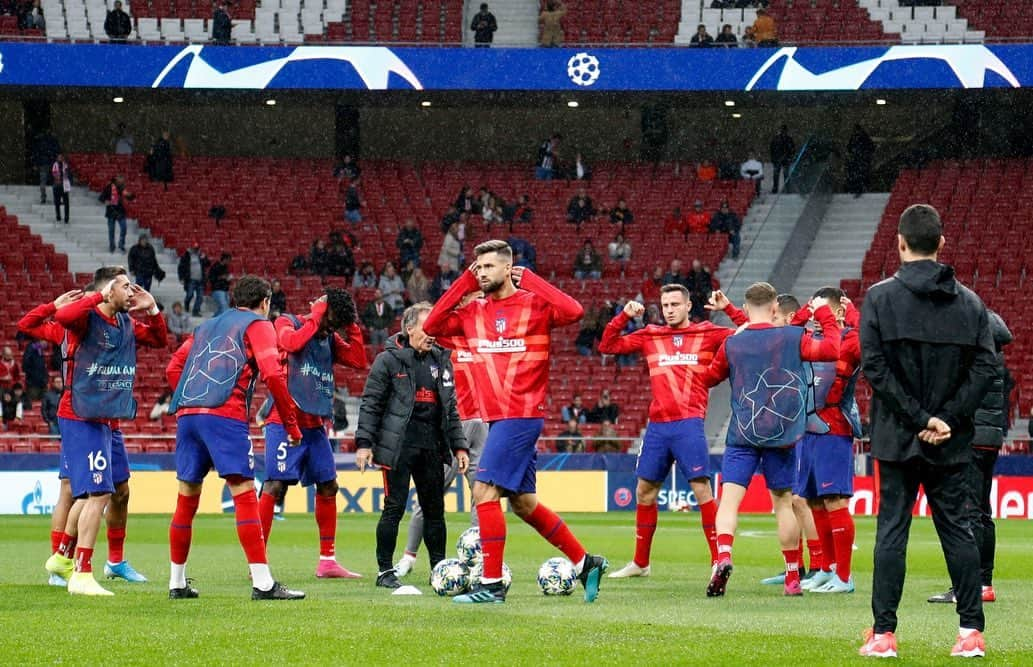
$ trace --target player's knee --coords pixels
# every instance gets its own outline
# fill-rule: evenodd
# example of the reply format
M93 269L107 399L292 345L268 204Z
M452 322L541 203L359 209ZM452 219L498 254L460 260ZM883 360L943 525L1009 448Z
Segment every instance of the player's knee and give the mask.
M824 509L830 512L848 508L849 504L849 496L840 496L838 495L825 498L824 501Z
M640 480L636 487L636 503L643 505L652 505L656 503L659 492L659 487Z
M285 487L283 482L275 480L268 480L263 483L261 490L263 495L267 494L272 496L278 500L281 500L285 492Z
M523 520L532 513L538 504L536 498L528 493L523 495L515 496L510 498L510 504L515 514Z
M327 482L319 483L316 486L316 494L323 496L336 496L339 491L339 486L336 480L332 480Z
M123 507L127 506L130 498L130 489L128 483L124 483L116 486L115 490L110 499L111 504L116 506Z

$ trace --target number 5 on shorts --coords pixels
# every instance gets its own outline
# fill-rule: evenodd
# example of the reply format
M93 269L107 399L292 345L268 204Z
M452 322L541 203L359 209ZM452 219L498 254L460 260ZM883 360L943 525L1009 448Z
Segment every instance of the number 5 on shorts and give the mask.
M103 455L103 450L97 450L88 454L89 467L91 471L104 471L107 467L108 463L106 459Z
M284 461L288 456L287 448L289 443L285 442L281 442L277 448L277 452L276 459L279 461Z

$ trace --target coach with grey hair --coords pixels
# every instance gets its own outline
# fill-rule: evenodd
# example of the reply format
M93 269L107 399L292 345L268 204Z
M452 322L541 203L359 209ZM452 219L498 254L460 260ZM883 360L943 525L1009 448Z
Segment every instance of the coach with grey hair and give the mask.
M423 539L427 546L431 568L445 557L447 538L444 516L444 465L456 459L460 473L465 473L469 462L467 447L457 409L454 382L454 373L449 351L435 344L435 340L423 331L423 324L432 307L429 303L421 302L409 307L402 316L402 332L388 340L385 351L377 356L367 379L361 402L356 438L356 464L362 472L371 462L383 467L384 506L377 528L377 586L391 589L401 587L393 565L399 525L408 501L410 480L414 482L424 515Z

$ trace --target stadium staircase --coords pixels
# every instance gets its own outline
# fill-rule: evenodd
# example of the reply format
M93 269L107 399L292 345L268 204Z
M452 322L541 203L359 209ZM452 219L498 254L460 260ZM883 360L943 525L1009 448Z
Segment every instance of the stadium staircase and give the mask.
M496 17L498 28L494 36L493 46L520 47L532 47L538 44L539 29L538 24L539 5L537 0L489 0L489 9ZM474 16L479 12L479 6L485 0L465 0L463 14L463 45L468 46L474 45L474 33L469 29Z
M986 31L972 29L967 19L958 15L957 7L949 5L934 7L923 7L902 6L901 0L858 0L860 5L867 10L871 20L881 22L884 32L898 35L903 44L979 43L983 42L986 36Z

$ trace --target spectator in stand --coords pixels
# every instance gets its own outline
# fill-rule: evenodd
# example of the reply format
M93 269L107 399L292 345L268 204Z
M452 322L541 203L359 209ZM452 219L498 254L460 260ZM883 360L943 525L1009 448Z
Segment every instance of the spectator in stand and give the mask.
M847 145L847 156L845 168L846 172L846 186L848 191L859 197L867 190L876 146L871 138L860 124L856 124Z
M5 388L0 393L0 411L2 411L2 421L5 430L9 430L22 421L24 408L21 401L16 398L13 389Z
M597 404L592 409L588 411L587 418L587 423L597 423L601 424L608 421L612 424L617 422L619 414L619 409L617 405L611 401L611 396L609 390L604 389L600 394Z
M40 400L47 386L49 378L46 357L46 347L43 341L33 340L27 345L23 354L22 369L24 374L27 398L31 401Z
M314 241L309 253L308 264L313 274L317 275L324 279L329 272L329 253L326 247L326 242L321 238Z
M455 207L459 213L464 213L471 214L475 212L475 197L473 193L472 187L468 185L464 185L461 189L459 194L455 202Z
M571 170L571 175L574 180L581 181L591 181L592 173L591 169L584 160L582 154L579 152L576 153L574 166Z
M208 275L210 284L212 297L216 305L214 316L219 316L229 308L229 296L230 282L233 277L230 270L230 264L232 257L230 253L223 252L220 257L219 261L212 265Z
M559 47L563 45L564 36L562 24L562 20L568 11L562 2L550 0L545 5L544 9L540 12L538 20L541 25L541 32L540 45L544 47Z
M573 273L574 277L581 280L590 279L600 279L602 274L602 259L595 250L591 240L586 239L583 244L582 248L578 253L575 259Z
M662 278L662 284L675 284L688 285L687 279L683 272L681 259L672 259L668 271Z
M57 222L61 223L61 206L64 205L64 223L69 224L69 202L72 184L72 173L71 168L63 153L59 153L51 167L52 191Z
M47 200L46 187L51 177L51 168L61 150L59 142L48 129L42 129L34 138L31 153L31 160L38 172L41 204L46 204Z
M133 155L135 144L132 134L128 130L125 122L119 122L116 128L115 137L112 143L116 155Z
M359 271L354 276L352 282L352 286L357 289L366 288L375 288L379 280L373 264L367 261L363 263Z
M328 275L343 277L350 280L355 271L355 261L350 245L346 242L338 234L335 239L335 233L331 233L331 244L328 250Z
M703 200L695 199L693 210L688 214L687 219L686 226L689 233L698 234L706 233L709 228L711 216L706 213L703 208Z
M647 273L643 273L643 281L640 290L639 298L635 299L641 303L652 303L657 301L660 297L660 289L665 283L664 281L665 275L662 268L659 264L654 267L654 270L651 276Z
M285 313L289 313L286 295L282 288L281 282L274 278L271 282L270 309L270 319L275 320L273 314L281 315Z
M722 47L738 47L738 40L730 24L724 24L721 31L715 40L715 45Z
M763 164L751 153L747 160L743 162L740 168L740 174L743 179L747 180L751 180L755 183L756 189L756 194L760 196L761 190L761 185L763 178Z
M416 267L409 276L405 283L408 299L410 303L419 303L431 300L431 282L422 271L420 267Z
M26 4L19 18L19 27L23 30L35 30L46 31L46 22L40 2L40 0L31 0L33 2Z
M178 264L177 271L179 279L183 285L185 291L184 308L190 311L192 302L194 303L192 314L196 317L200 317L203 300L203 292L207 277L210 261L196 242L193 247L182 255Z
M173 304L171 313L166 312L164 315L166 320L168 331L175 336L178 343L181 343L193 330L193 323L191 317L185 312L183 304L178 301Z
M513 204L503 206L502 213L503 221L510 224L510 233L512 231L514 223L530 223L533 219L533 210L529 204L529 196L525 194L519 196Z
M536 251L533 245L525 239L514 236L510 236L507 241L511 248L513 253L513 265L532 269L536 271Z
M574 419L567 420L567 428L563 432L559 433L555 442L555 451L558 453L583 453L585 450L584 440L578 426L578 420Z
M481 213L485 229L488 229L492 223L498 223L503 221L503 212L501 203L499 198L489 194L484 201L481 208Z
M555 177L556 173L559 145L562 139L562 135L555 133L549 138L543 141L539 146L535 171L535 178L539 180L551 180Z
M770 142L770 155L773 166L773 186L772 193L777 193L779 189L779 179L780 173L786 180L797 151L795 142L789 134L787 126L783 124L779 132Z
M60 435L59 422L57 414L58 409L64 390L63 378L59 375L55 375L50 381L50 385L44 394L41 401L41 415L44 421L48 426L49 435Z
M602 454L613 454L620 453L622 449L618 434L613 424L608 420L604 420L601 424L598 434L592 439L593 443L593 452Z
M390 304L386 302L381 291L377 289L374 294L374 300L367 304L361 318L368 331L367 339L369 344L379 347L383 345L388 336L388 330L394 322L395 314Z
M152 147L150 155L150 176L152 180L162 182L166 191L168 190L168 184L174 180L173 161L173 153L170 138L170 131L164 130L159 138Z
M360 177L361 171L360 167L350 154L345 154L340 159L333 169L333 176L339 180L346 180L351 181Z
M471 23L470 30L474 32L475 47L482 48L486 48L490 47L493 41L493 36L497 28L497 22L495 17L489 10L488 3L481 3L479 13L475 15Z
M742 42L744 47L752 48L757 46L755 29L753 25L744 27L743 32Z
M665 220L663 230L665 235L680 235L684 236L688 231L687 222L681 211L681 207L675 207L671 215Z
M409 261L413 261L416 267L420 265L420 252L424 244L424 240L421 232L416 226L415 221L411 218L406 220L399 232L396 241L396 245L399 250L399 262L402 266L406 265Z
M384 299L391 307L395 311L399 312L404 309L404 305L405 287L404 282L397 272L393 263L388 260L385 265L378 281L378 291L382 294Z
M622 277L626 267L631 258L632 248L631 244L627 241L622 233L618 233L613 241L608 244L608 253L610 260L620 264Z
M128 257L128 270L133 276L134 282L150 292L153 278L157 278L160 283L165 277L165 273L159 266L154 247L150 244L148 234L141 234L138 239L138 243L129 250Z
M754 37L758 47L777 48L779 45L777 35L777 28L774 18L768 14L767 10L762 8L757 10L757 16L753 25Z
M708 318L708 312L704 309L714 289L713 282L708 268L703 266L699 259L694 259L692 263L692 271L687 275L686 286L689 290L692 303L690 314L691 319L698 322Z
M225 0L220 0L217 4L212 17L211 26L211 36L214 43L222 45L227 45L231 42L232 24Z
M460 221L460 215L456 204L452 204L441 218L440 225L443 233L447 233L448 229L451 225L456 224Z
M590 309L582 319L580 328L577 336L575 339L575 347L581 356L592 356L595 351L595 347L601 337L606 319L599 315L599 309Z
M357 177L349 182L344 198L345 202L345 219L352 223L358 223L362 221L362 216L361 209L363 205L361 199L358 188L361 179Z
M5 345L0 353L0 388L4 389L8 389L12 388L14 384L20 382L22 373L20 366L15 358L11 347Z
M169 391L164 391L157 399L149 414L149 419L153 421L161 421L164 417L168 416L173 392Z
M111 181L102 191L98 198L101 201L106 203L105 213L108 225L109 252L115 252L116 247L115 240L115 227L117 222L119 230L118 250L125 252L125 239L127 227L126 222L126 211L125 202L134 198L133 194L125 190L125 182L123 176L115 176Z
M689 47L709 47L713 45L714 39L707 31L705 24L699 24L697 27L697 32L691 37Z
M578 232L582 223L591 221L596 212L591 199L587 194L586 190L582 186L578 192L570 201L567 208L567 221L575 224Z
M459 278L459 274L458 269L446 264L439 264L439 271L432 282L431 289L431 293L432 297L435 301L440 298L442 294L450 288L454 281Z
M572 398L571 404L561 407L561 416L562 420L568 423L572 421L582 424L587 422L587 410L583 405L581 394L574 394Z
M739 255L741 238L740 233L742 223L738 215L730 209L729 204L727 200L722 200L719 210L715 212L710 222L709 231L712 233L722 233L727 235L732 248L732 259L737 259Z
M610 220L611 224L619 224L622 235L625 230L625 225L634 223L634 216L632 212L627 206L625 198L620 198L617 205L610 212Z
M458 224L450 226L443 239L437 262L440 267L447 267L448 270L458 272L460 267L462 254L462 246L457 236L458 228Z
M710 182L716 180L718 177L718 167L708 159L704 158L697 166L697 179L701 182Z
M122 8L122 2L116 0L112 10L107 13L104 25L105 32L111 41L124 42L129 36L132 30L132 22L130 17Z

